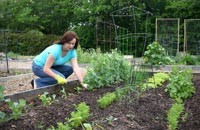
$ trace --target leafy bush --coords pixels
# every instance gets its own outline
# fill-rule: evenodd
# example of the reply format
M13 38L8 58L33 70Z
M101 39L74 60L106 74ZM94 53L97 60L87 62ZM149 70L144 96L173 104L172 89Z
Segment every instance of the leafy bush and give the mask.
M167 55L165 48L164 48L157 42L153 42L153 43L147 46L147 51L145 51L144 55L144 59L145 63L153 65L161 65L172 64L174 61L168 56Z
M183 69L185 70L180 71L178 67L174 67L173 66L172 71L169 75L169 83L166 88L165 91L169 93L171 98L176 99L174 100L180 101L184 100L192 96L193 93L195 93L195 89L192 82L192 70L188 68Z
M27 32L15 33L8 33L7 38L8 36L8 51L11 52L22 55L34 55L38 54L42 51L48 46L52 44L54 41L59 39L59 36L55 35L46 35L41 32L37 30L31 30Z
M169 130L176 130L177 129L178 121L182 112L183 112L184 106L185 105L178 103L177 103L173 104L173 105L170 109L167 114L168 126Z
M104 86L108 86L114 83L120 82L123 81L128 80L131 66L130 67L130 63L121 56L117 51L113 51L112 54L108 54L108 53L105 54L99 53L93 56L92 63L92 65L91 66L87 68L87 72L85 77L84 80L85 83L89 84L88 90L89 89L94 89L99 88Z

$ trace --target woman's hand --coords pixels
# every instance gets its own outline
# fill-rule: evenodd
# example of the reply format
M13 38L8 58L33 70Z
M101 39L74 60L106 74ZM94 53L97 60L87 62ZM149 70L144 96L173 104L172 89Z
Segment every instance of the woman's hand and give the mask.
M57 80L58 84L63 84L67 83L67 79L64 78L59 75L56 75L55 78Z

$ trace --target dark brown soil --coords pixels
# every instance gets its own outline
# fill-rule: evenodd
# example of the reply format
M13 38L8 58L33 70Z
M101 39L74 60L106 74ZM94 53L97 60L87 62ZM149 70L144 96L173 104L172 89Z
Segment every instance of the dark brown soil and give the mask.
M90 107L91 115L87 122L93 124L93 130L101 130L99 126L103 127L106 130L167 130L167 111L171 106L173 102L169 97L164 91L167 82L161 87L156 89L152 89L146 92L140 96L139 100L136 101L135 94L130 94L128 99L127 97L119 101L114 102L109 106L104 109L100 109L97 104L97 98L107 92L114 91L118 85L113 86L92 91L83 90L79 94L76 92L65 99L58 97L56 102L46 107L42 106L40 101L37 100L30 102L25 112L24 116L19 119L15 121L13 120L6 123L0 124L0 130L43 130L48 128L51 126L56 126L57 122L64 122L66 117L70 117L70 113L75 110L73 104L77 104L81 102L86 102ZM200 126L200 87L199 89L200 81L200 74L195 74L193 78L193 82L196 88L196 92L193 97L187 100L185 104L185 112L189 113L185 122L181 118L179 126L179 130L199 130ZM111 116L117 119L110 124L109 124L107 119Z

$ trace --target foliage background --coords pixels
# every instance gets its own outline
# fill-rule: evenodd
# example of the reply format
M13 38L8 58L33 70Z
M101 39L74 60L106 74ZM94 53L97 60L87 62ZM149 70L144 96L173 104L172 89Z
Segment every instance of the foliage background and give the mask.
M181 32L183 35L183 19L199 18L200 12L199 8L200 6L200 0L129 0L125 1L119 0L0 0L0 29L9 29L22 31L27 33L31 30L36 30L44 35L38 38L40 42L37 41L35 37L31 37L31 35L18 37L16 38L22 38L18 40L25 39L32 39L30 44L33 45L33 43L40 45L40 49L43 50L47 46L54 40L57 40L65 31L70 30L76 31L78 33L81 43L81 47L87 49L96 47L95 42L95 27L96 21L103 21L112 22L112 18L110 17L110 13L116 10L133 5L142 9L149 11L153 14L150 18L148 25L148 33L155 34L155 18L180 18L181 22ZM127 30L129 27L127 21L123 21L123 25L127 25ZM33 51L29 54L35 54L40 51ZM150 39L151 43L155 37L152 35ZM30 46L28 43L22 46ZM33 46L38 49L38 46Z

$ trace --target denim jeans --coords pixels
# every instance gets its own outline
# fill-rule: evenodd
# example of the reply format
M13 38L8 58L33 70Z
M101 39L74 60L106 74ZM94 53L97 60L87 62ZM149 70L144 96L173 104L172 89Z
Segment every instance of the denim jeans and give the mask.
M32 66L32 70L35 75L39 77L40 78L36 78L35 81L37 88L45 87L51 85L57 84L57 80L56 80L45 73L44 74L43 67L39 66L34 63L34 62L33 60ZM71 65L57 65L59 66L55 66L51 67L51 69L54 73L59 75L63 77L63 78L67 78L68 77L73 73L73 69Z

